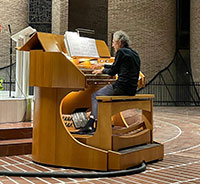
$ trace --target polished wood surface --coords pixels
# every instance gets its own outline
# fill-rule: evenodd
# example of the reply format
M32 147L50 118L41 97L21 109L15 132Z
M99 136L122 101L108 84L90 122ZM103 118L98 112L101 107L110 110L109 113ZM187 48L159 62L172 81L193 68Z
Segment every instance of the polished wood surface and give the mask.
M144 161L147 163L154 160L162 160L163 158L164 152L164 148L162 144L157 143L153 143L153 144L142 145L131 149L126 150L128 151L123 151L119 152L111 151L108 152L109 158L108 163L110 171L111 170L120 170L129 168L133 166L136 166L140 164Z
M64 43L64 37L63 35L59 35L47 33L37 32L20 48L18 49L22 51L38 50L42 50L48 52L62 52L66 53L66 49Z
M78 141L72 136L61 118L61 109L63 98L71 90L67 89L62 89L46 88L36 87L36 93L34 118L33 129L33 150L32 154L33 160L40 163L53 165L58 166L72 167L93 169L98 170L107 170L107 151L106 151L83 144Z
M154 95L119 96L103 97L98 97L98 121L96 131L94 135L77 135L71 133L77 131L72 123L66 124L62 115L70 115L75 112L85 109L87 112L91 110L91 94L98 89L107 84L111 83L116 79L105 75L98 75L96 76L92 73L90 60L94 58L71 58L67 57L63 36L46 33L36 33L30 39L20 50L30 51L30 85L35 87L35 101L33 131L33 148L32 157L35 162L57 166L72 167L89 169L106 171L107 170L117 170L126 168L141 163L141 159L148 161L156 160L161 158L163 148L160 146L158 150L159 154L154 154L146 149L125 154L118 151L120 148L126 149L131 146L153 143L153 101ZM126 121L121 112L132 108L141 109L143 122L133 127L129 126ZM104 41L96 40L97 49L101 58L98 58L95 62L107 63L108 62L112 63L114 59L110 57L109 51ZM144 75L138 83L138 87L144 87ZM111 125L122 127L122 130L113 130ZM139 154L143 155L141 158Z
M99 96L95 97L98 99L96 100L103 101L114 101L121 100L119 101L126 100L132 100L137 99L135 100L143 99L141 100L146 99L152 99L156 96L153 94L137 94L134 96Z
M71 88L80 88L84 89L86 84L85 77L83 73L71 62L66 58L64 54L57 52L45 52L41 50L31 50L30 53L30 86L46 87L59 88Z
M154 96L155 95L142 95L138 94L137 96L99 96L97 97L98 101L98 119L97 130L94 136L90 138L86 141L88 145L89 145L106 150L112 150L113 148L112 133L112 116L121 112L125 110L136 108L137 109L141 109L142 111L142 119L145 125L145 128L149 129L150 133L150 137L148 140L148 136L147 134L143 134L145 138L143 142L146 143L152 142L153 119L153 109L152 100ZM125 142L127 141L134 142L134 135L130 138L124 139L124 143L122 139L120 140L122 140L121 144L127 144ZM115 147L123 148L124 146L123 145L119 145ZM100 132L104 132L103 134Z
M109 58L111 57L109 50L105 42L101 40L96 40L96 44L98 52L100 57L104 57Z
M121 149L144 144L149 144L150 142L150 131L149 129L145 129L137 133L133 132L131 135L131 131L129 134L125 135L112 135L112 150L117 151Z

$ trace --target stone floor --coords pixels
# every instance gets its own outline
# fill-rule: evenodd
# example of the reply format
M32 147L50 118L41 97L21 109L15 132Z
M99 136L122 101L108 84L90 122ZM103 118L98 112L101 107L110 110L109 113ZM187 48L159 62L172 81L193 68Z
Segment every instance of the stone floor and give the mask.
M165 154L163 161L148 164L145 172L138 174L126 176L106 178L95 178L97 179L81 178L77 179L73 178L60 178L18 177L10 177L0 176L0 183L12 184L25 183L83 183L81 184L90 183L99 184L103 183L122 184L126 183L143 184L163 184L170 183L177 184L181 183L194 184L200 184L200 107L154 107L154 140L164 144ZM42 166L32 162L31 155L18 155L20 156L0 157L0 170L17 171L48 172L56 171L57 172L70 172L77 173L84 172L86 171Z

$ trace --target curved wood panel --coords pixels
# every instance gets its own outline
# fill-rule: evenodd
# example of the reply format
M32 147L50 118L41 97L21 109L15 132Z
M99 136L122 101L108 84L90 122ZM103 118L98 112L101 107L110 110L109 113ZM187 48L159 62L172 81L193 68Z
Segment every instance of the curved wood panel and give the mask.
M64 122L61 118L62 112L62 107L63 97L71 90L62 89L44 88L36 87L36 91L35 110L34 114L33 135L33 145L32 156L34 161L40 163L58 166L72 167L92 169L97 170L107 170L107 151L103 151L103 150L86 145L79 142L69 133L68 129L64 126Z
M97 88L87 88L87 89L80 91L75 92L75 91L72 92L65 96L64 100L63 98L62 109L62 113L65 114L71 114L77 109L86 109L91 110L91 94L97 90Z
M121 111L120 113L114 114L112 117L112 119L113 125L117 126L128 127L128 125Z
M146 129L142 130L142 131L132 135L128 134L130 135L114 136L112 136L112 150L118 151L120 149L124 148L131 147L139 145L146 144L150 143L150 131L149 129Z

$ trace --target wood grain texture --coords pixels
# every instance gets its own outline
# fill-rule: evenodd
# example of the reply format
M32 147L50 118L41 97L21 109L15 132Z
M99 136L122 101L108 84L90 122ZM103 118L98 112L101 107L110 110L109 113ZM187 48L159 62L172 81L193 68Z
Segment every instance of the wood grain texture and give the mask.
M46 87L59 88L71 88L76 89L76 88L80 89L80 88L84 89L86 84L85 77L83 73L71 62L61 53L47 52L45 52L41 50L32 50L30 56L31 57L30 62L30 86Z
M91 94L102 86L98 85L88 85L86 79L86 75L78 68L77 64L68 59L65 55L64 37L60 35L56 35L47 33L35 33L32 37L20 50L30 51L30 85L35 86L35 101L33 131L33 142L32 157L35 162L57 166L71 167L98 170L104 171L109 170L122 169L139 164L144 160L150 161L163 157L161 147L157 150L157 154L153 154L152 149L142 149L138 152L133 151L129 153L123 154L117 151L118 149L131 147L136 145L153 143L153 101L154 95L150 94L144 94L133 96L109 96L97 97L98 103L98 121L96 131L94 135L81 135L71 134L71 131L75 131L74 127L67 128L62 117L63 114L71 114L79 109L91 110ZM134 127L129 126L123 116L122 111L134 108L141 109L143 123ZM105 42L96 39L97 49L101 57L111 57ZM126 130L117 131L120 135L113 135L112 124L124 127ZM137 129L141 129L141 131L133 134L125 135L120 134L129 132ZM140 86L144 85L144 75L140 82Z
M65 95L71 91L67 89L62 89L44 88L36 87L36 94L35 107L33 129L33 150L32 154L33 160L40 163L53 165L58 166L85 168L97 170L107 170L107 152L100 149L83 144L75 139L69 132L61 118L61 110L62 100Z

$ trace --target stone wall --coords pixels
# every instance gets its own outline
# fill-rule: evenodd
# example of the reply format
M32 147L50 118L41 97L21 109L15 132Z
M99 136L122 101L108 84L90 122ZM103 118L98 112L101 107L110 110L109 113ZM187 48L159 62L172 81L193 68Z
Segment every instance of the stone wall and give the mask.
M200 70L200 10L200 1L196 0L191 0L191 9L190 26L191 24L190 31L190 48L191 54L190 52L191 58L191 66L192 70L193 78L195 82L200 82L200 74L199 76Z
M0 48L0 67L6 66L9 65L10 61L9 51L10 45L10 35L8 29L8 24L10 24L12 33L12 35L18 32L28 26L28 0L11 0L13 1L5 0L0 0L0 5L1 9L0 14L0 23L2 27L2 29L0 33L0 43L1 41ZM14 50L15 45L13 42L13 62L15 62L15 48Z
M88 17L88 23L90 22L91 27L97 27L99 34L103 35L98 37L106 38L105 33L105 27L108 31L108 44L111 49L111 34L120 29L122 29L128 33L132 42L131 47L139 52L142 62L141 69L144 73L148 81L158 72L169 64L173 58L175 52L176 30L176 2L173 0L126 0L108 0L108 23L99 20L93 21L91 24ZM9 64L9 58L10 36L8 30L8 24L11 24L12 35L28 26L28 0L15 0L11 1L7 0L0 0L1 9L0 14L0 23L2 27L2 31L0 33L1 48L0 49L0 68ZM200 82L199 70L200 72L200 47L198 41L200 29L200 13L199 15L200 2L196 0L191 0L191 31L190 35L191 39L191 60L193 76L196 82ZM69 0L52 0L52 33L62 34L68 29L70 23L72 29L73 27L73 18L69 19ZM101 1L102 5L97 6L98 8L103 10L106 20L106 12L104 12L106 8L106 1ZM97 10L89 9L84 8L84 11L98 12ZM15 53L13 49L13 62L16 62L14 57ZM79 13L77 10L77 17ZM104 30L104 33L100 30Z
M68 31L68 12L69 4L69 0L52 0L52 33L57 34L64 34L67 29Z
M121 29L125 31L129 34L131 42L132 42L131 47L138 52L141 58L141 71L145 74L147 81L151 80L154 75L158 72L164 68L171 62L173 58L175 53L176 39L176 1L172 0L109 0L108 9L108 34L109 46L111 46L111 35L116 31Z

